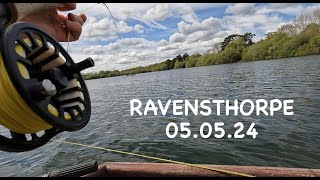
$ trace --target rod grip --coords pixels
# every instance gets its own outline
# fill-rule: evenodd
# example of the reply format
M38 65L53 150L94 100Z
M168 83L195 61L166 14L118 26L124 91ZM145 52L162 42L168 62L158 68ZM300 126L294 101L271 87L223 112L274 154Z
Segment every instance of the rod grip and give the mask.
M91 173L96 172L98 169L98 165L97 161L92 161L94 162L90 162L77 165L73 166L58 170L55 170L48 173L48 177L78 177Z

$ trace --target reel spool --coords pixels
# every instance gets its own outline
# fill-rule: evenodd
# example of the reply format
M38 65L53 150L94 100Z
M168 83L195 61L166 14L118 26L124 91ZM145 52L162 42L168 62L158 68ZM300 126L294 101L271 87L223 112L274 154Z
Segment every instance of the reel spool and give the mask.
M80 72L85 69L94 66L93 60L89 58L79 63L75 63L68 53L55 39L32 24L19 22L10 25L6 28L2 29L0 43L0 64L1 76L6 76L0 79L0 89L10 94L0 94L0 110L6 114L0 114L0 124L10 130L12 138L10 138L0 135L0 150L15 152L29 151L43 145L56 135L64 131L76 131L86 126L90 118L91 112L91 104L88 90ZM16 108L9 108L9 102L19 102L17 105L13 104ZM44 135L40 136L37 135L39 131L44 131ZM27 139L27 136L32 138Z

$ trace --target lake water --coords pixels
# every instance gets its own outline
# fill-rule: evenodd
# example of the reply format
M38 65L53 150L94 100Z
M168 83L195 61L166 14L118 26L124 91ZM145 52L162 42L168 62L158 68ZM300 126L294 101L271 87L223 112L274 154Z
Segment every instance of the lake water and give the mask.
M192 163L232 165L245 165L310 168L320 168L320 126L319 122L320 112L320 56L305 57L222 65L148 73L131 76L114 77L87 81L92 103L92 116L88 125L83 129L73 133L65 132L55 137L59 139L115 149ZM197 100L232 99L261 99L293 99L294 116L285 116L281 113L277 113L273 116L218 116L214 115L208 116L173 116L171 111L165 116L130 116L129 101L134 98L145 102L149 99L155 100L159 99L163 101L181 99ZM38 176L52 170L74 165L96 159L100 163L107 161L156 162L146 159L125 155L110 153L104 151L55 142L50 142L44 146L30 152L18 153L0 152L0 176ZM233 124L237 122L243 122L246 130L253 121L259 134L255 140L248 136L242 139L227 138L217 139L213 137L207 139L190 137L186 139L179 138L169 139L165 134L166 125L170 122L191 122L191 129L195 132L203 122L225 122L224 130L234 131Z

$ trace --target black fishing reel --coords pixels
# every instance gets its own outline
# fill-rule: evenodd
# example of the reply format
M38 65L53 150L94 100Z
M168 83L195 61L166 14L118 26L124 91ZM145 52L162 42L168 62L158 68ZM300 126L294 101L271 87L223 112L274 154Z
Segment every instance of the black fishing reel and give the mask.
M71 57L61 44L52 37L34 25L20 22L7 25L10 18L10 13L0 16L1 35L0 44L1 54L4 67L12 84L21 97L11 97L14 98L21 98L32 111L34 115L29 117L38 117L44 121L26 125L28 126L45 127L47 128L39 129L43 134L41 137L38 132L27 130L19 130L19 124L16 124L17 130L6 125L0 121L0 124L9 129L12 137L10 138L0 135L0 150L15 152L19 152L32 150L45 144L54 136L64 131L76 131L86 126L90 118L91 112L91 104L88 90L80 72L85 69L94 66L93 60L89 58L79 63L75 63ZM33 120L27 119L30 114L25 114L25 123ZM8 4L1 4L2 8L8 6ZM0 94L0 96L8 96L5 94ZM20 113L18 108L15 113Z

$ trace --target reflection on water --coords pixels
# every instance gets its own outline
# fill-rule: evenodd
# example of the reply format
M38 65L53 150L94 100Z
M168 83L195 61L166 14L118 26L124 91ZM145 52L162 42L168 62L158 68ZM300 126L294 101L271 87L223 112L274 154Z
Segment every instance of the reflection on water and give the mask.
M320 148L320 126L318 122L320 115L320 55L300 58L242 63L176 70L94 80L87 81L92 103L92 118L88 125L82 130L71 133L65 132L56 137L60 139L116 149L192 163L236 165L249 165L320 168L320 156L318 152ZM277 113L272 117L258 116L253 115L248 117L241 116L192 116L173 116L170 111L164 116L130 116L129 103L130 99L140 99L143 103L150 99L163 101L181 99L197 100L230 99L250 99L254 100L261 98L268 100L276 98L281 100L288 99L294 99L294 116L285 116L281 113ZM118 161L145 162L150 160L124 155L116 154L55 142L51 142L37 150L21 153L12 153L0 152L0 176L37 176L45 173L49 170L66 167L91 160L106 161ZM233 124L241 120L247 128L253 121L259 134L254 140L249 136L243 139L217 139L213 138L205 139L199 138L195 139L191 137L187 139L178 138L172 139L167 138L165 131L166 125L170 122L190 122L192 131L197 131L203 122L218 122L225 122L225 131L233 130Z

